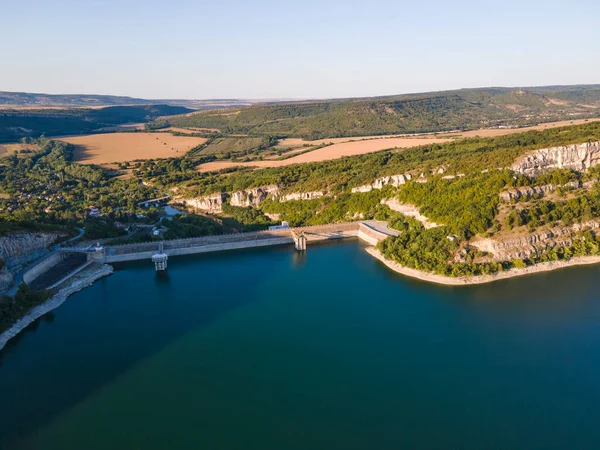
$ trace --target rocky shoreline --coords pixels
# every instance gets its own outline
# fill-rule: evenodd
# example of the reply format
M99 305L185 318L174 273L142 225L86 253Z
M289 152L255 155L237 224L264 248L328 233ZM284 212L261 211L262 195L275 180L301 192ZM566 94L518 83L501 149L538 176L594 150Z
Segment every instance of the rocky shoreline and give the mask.
M573 266L595 264L600 263L600 256L587 256L575 257L568 260L547 262L541 263L521 269L514 268L503 272L499 272L493 275L485 275L466 277L451 277L423 271L402 266L401 264L385 258L381 252L374 247L367 247L366 252L383 263L389 268L397 273L424 281L438 284L455 286L484 284L504 279L550 271Z
M29 325L39 318L62 305L69 296L91 285L97 280L113 273L113 267L106 264L93 264L93 265L77 274L72 278L65 282L64 286L44 303L33 308L23 317L16 322L11 328L0 334L0 351L4 347L9 340L17 335Z

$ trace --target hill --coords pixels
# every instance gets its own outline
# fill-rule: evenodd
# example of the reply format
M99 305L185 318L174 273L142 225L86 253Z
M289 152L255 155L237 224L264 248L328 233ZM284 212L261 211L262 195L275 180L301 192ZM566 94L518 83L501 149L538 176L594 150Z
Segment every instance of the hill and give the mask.
M221 108L235 106L251 105L256 102L246 100L234 99L208 99L204 100L184 99L146 99L123 96L84 94L52 94L0 91L0 105L5 106L13 106L34 108L51 107L93 107L162 104L174 106L182 106L194 109L204 109Z
M192 110L184 107L164 105L144 105L142 106L114 106L97 109L87 108L37 109L0 109L0 142L13 142L25 137L38 137L42 135L51 136L90 133L105 127L109 127L121 124L136 122L147 122L162 116L190 113Z
M600 116L600 85L585 86L558 86L527 88L492 88L472 89L360 99L338 99L322 101L282 103L206 111L155 121L152 125L156 127L176 126L180 127L217 128L224 134L272 135L282 137L299 137L310 139L393 134L435 132L495 127L518 127L545 122Z

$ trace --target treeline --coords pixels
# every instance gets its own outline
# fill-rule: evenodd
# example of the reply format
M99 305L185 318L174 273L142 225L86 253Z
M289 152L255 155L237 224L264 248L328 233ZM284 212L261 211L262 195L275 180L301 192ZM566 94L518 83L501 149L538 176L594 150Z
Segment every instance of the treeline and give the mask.
M241 231L255 231L264 230L275 223L264 214L261 210L250 207L239 207L233 206L225 202L222 206L223 215L225 215L222 219L223 223L234 229Z
M165 223L168 229L164 237L166 239L177 239L197 237L220 234L229 231L221 224L211 219L197 215L176 215L169 221Z

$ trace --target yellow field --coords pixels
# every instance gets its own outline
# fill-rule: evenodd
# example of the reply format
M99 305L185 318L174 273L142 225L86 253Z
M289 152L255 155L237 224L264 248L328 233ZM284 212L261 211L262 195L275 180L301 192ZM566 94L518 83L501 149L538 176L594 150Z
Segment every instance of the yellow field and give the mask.
M576 120L547 123L524 128L494 129L483 129L464 132L452 132L436 134L385 136L354 137L325 139L315 141L309 141L293 138L283 139L278 145L284 147L298 147L292 152L300 152L304 144L317 145L331 142L335 144L283 160L270 160L243 162L218 161L202 164L196 169L201 172L214 171L226 168L241 166L261 168L270 167L279 167L294 164L330 160L348 156L363 154L393 148L406 148L435 143L443 143L455 139L479 136L480 137L489 137L506 135L534 130L540 130L595 121L600 121L600 119L582 119Z
M11 143L13 144L0 144L0 155L9 155L15 152L18 152L22 150L29 150L34 152L38 150L38 146L33 144ZM30 154L26 154L26 156Z
M168 133L110 133L106 134L98 134L61 138L61 140L75 145L74 161L85 164L105 165L114 162L124 162L136 160L165 158L181 156L191 149L206 142L204 138L181 136L174 136Z

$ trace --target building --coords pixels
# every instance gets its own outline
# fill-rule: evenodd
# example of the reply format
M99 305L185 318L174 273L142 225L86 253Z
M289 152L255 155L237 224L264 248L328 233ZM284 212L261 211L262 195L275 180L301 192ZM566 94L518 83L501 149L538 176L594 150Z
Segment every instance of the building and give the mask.
M289 229L289 223L285 221L283 221L282 220L281 225L270 226L268 229L270 231L282 230Z

